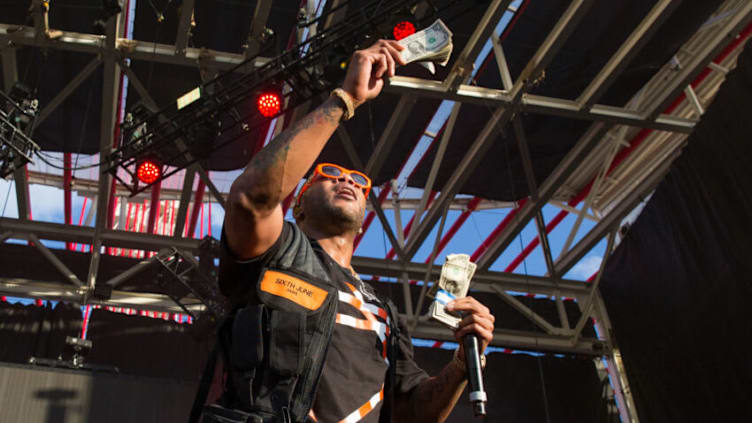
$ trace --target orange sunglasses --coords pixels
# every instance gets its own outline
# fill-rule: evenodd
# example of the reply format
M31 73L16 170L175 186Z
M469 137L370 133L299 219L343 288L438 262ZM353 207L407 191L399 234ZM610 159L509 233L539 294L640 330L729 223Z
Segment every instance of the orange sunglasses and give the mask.
M303 186L297 196L295 204L299 207L300 201L304 193L312 184L316 180L316 176L319 175L326 178L337 180L345 174L349 175L353 181L355 186L363 190L365 198L367 198L370 192L372 184L370 178L361 172L347 169L335 164L327 163L321 163L316 166L312 175Z

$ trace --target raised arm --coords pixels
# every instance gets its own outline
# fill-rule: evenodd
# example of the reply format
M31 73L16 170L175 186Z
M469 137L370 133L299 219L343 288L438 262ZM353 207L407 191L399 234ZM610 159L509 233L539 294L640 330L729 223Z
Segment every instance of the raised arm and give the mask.
M244 171L233 183L228 198L224 225L228 243L232 251L241 258L257 257L271 247L281 234L283 222L283 215L280 203L295 187L316 159L339 124L344 112L344 103L337 98L329 98L320 106L273 139L267 146L254 156ZM404 64L398 53L404 48L395 41L380 40L367 49L357 51L353 54L342 88L350 96L355 107L377 96L383 87L385 75L393 76L397 64Z

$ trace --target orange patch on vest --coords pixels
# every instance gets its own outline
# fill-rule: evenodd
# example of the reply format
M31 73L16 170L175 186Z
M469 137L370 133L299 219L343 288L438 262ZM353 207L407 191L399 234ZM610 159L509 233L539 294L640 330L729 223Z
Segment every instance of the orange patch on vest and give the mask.
M326 290L317 287L300 279L287 274L271 270L267 270L264 275L260 285L261 290L268 293L285 298L297 304L310 310L316 310L322 305L328 294Z

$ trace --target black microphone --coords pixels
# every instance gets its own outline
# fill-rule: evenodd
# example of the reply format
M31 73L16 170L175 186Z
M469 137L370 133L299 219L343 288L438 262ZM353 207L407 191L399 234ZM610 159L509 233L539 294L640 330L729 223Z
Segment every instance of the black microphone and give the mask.
M487 395L484 389L482 370L479 352L479 342L476 334L469 334L464 336L463 340L467 375L470 386L469 400L473 404L474 414L477 417L486 415L486 409Z

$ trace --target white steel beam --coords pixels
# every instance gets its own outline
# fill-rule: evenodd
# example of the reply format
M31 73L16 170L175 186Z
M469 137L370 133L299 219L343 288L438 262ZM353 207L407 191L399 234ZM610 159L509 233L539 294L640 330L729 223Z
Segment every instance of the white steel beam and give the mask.
M508 7L512 0L493 0L488 6L485 13L468 40L462 51L456 58L448 75L443 84L451 91L455 90L460 84L465 83L470 76L473 70L473 65L476 59L484 45L494 31L504 13Z
M588 110L581 110L577 102L573 100L561 99L525 93L522 97L518 109L523 112L544 114L584 120L597 121L675 132L690 133L694 127L696 120L687 119L669 115L661 115L652 120L646 119L642 113L624 108L598 104L594 105ZM385 91L397 93L411 93L417 96L458 101L465 103L484 105L491 107L510 107L514 104L508 91L469 85L461 85L456 92L448 92L439 81L428 80L410 77L396 76L390 79L390 84L385 87Z
M527 201L515 215L514 220L507 225L476 262L479 269L487 269L506 248L513 239L537 213L556 191L569 177L603 137L608 128L603 123L597 122L590 126L577 143L569 152L562 161L539 187L538 194L538 201Z
M650 98L646 100L649 105L643 112L648 119L655 119L676 97L718 54L741 30L752 18L752 2L744 0L735 12L727 20L721 28L716 28L708 32L707 37L703 39L703 44L701 48L682 60L682 67L676 72L676 76L667 81L662 81L660 91Z
M511 90L513 86L513 82L507 61L498 35L494 32L491 37L494 54L499 70L501 78L503 89L507 91Z
M53 40L43 38L36 41L33 28L24 26L20 31L18 25L0 24L0 43L35 47L40 48L49 48L95 54L102 54L108 51L120 57L164 63L191 67L196 68L200 57L203 65L219 70L229 70L247 60L244 55L210 50L187 47L184 54L176 54L174 45L170 45L120 38L112 45L107 44L105 36L67 31L63 31L61 36ZM252 65L244 66L234 70L238 72L245 73L253 72L255 68L267 64L269 58L257 58Z
M579 354L593 356L600 356L608 353L608 345L603 341L591 339L580 339L576 345L572 347L569 336L561 336L532 332L500 329L496 329L493 334L492 346L538 351L546 351ZM452 331L444 326L430 322L421 322L415 329L411 331L411 335L418 338L424 338L450 342L456 342Z
M74 272L73 272L33 234L26 234L26 238L37 248L42 255L48 261L58 270L68 283L81 287L83 286L83 284Z
M600 338L604 340L607 344L606 358L607 368L616 398L617 405L622 422L629 423L639 423L636 407L630 387L621 354L613 335L612 325L608 316L600 291L595 291L595 311L596 317L595 326Z
M0 218L0 232L9 232L22 238L27 234L32 234L41 239L86 244L90 244L95 233L95 228L87 226L78 226L47 222L22 220L9 218ZM157 251L163 248L174 247L197 254L200 240L181 238L120 230L103 230L100 235L101 244L105 246L142 250Z
M453 133L456 120L461 107L461 102L455 102L448 118L440 141L422 194L421 199L415 214L415 222L420 223L424 211L428 203L428 200L431 193L442 161L449 141Z
M542 329L548 334L555 335L559 335L564 334L560 328L556 328L541 316L536 313L513 296L496 286L493 287L499 297L522 314L532 322Z
M524 92L528 86L528 81L544 69L557 53L591 4L593 0L575 0L565 12L552 31L520 74L511 91L511 96L510 100L513 107L500 107L495 110L457 167L453 174L442 189L440 196L429 210L425 218L412 233L405 248L405 254L408 259L413 257L425 239L430 230L439 218L438 210L442 210L446 202L451 201L455 194L460 190L495 138L497 130L507 124L514 115Z
M105 171L108 165L104 159L109 156L113 148L113 141L118 109L118 95L120 88L121 72L114 53L116 40L121 31L120 16L111 17L107 22L105 44L107 48L103 53L102 57L104 67L102 93L102 113L100 123L100 153L99 180L97 198L96 215L89 270L86 284L90 291L93 291L98 272L102 241L101 236L106 228L109 210L110 191L112 182L112 175Z

